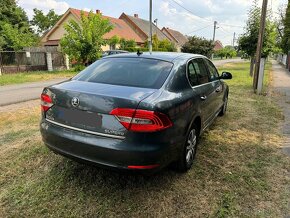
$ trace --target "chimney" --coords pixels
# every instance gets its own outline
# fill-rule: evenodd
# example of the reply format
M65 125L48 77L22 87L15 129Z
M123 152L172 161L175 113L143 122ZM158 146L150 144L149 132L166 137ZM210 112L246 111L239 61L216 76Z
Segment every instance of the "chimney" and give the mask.
M96 11L96 14L101 14L101 12L98 8Z
M138 18L138 14L134 14L134 17L137 18Z

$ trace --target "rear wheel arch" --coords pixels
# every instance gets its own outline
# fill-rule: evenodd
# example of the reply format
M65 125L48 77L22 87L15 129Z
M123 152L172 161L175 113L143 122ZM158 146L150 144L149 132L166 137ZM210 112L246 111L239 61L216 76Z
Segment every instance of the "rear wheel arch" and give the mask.
M195 117L195 118L193 123L197 129L198 133L197 132L198 137L200 135L201 127L201 118L202 117L199 116Z
M192 128L194 124L197 129L198 127L198 137L201 131L202 125L202 120L200 115L196 115L192 120L190 124L187 129L186 134L187 135L190 131Z
M179 172L183 172L183 173L189 170L191 167L195 158L196 154L197 145L201 127L201 117L196 115L189 126L187 133L185 137L185 141L181 151L180 150L180 155L175 163L175 167ZM189 153L191 149L191 157L189 160L188 157L190 157L190 155ZM190 137L191 134L192 136L192 132L195 137ZM194 142L196 143L190 143L190 141ZM192 149L188 147L193 146ZM194 140L189 140L191 138ZM194 151L193 149L194 147Z

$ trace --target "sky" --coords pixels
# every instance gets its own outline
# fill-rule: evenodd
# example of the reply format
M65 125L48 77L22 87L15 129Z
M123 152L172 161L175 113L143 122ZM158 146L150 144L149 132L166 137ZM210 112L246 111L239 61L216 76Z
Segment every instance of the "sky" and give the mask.
M158 19L157 25L160 29L163 27L168 27L177 30L186 35L194 35L211 39L213 38L214 21L218 22L216 33L216 40L220 40L225 45L232 45L235 32L236 34L236 38L243 33L248 11L251 5L252 1L248 0L153 0L153 19ZM140 18L149 20L149 0L18 0L18 4L26 11L29 18L31 19L33 15L33 8L42 9L46 14L50 9L54 9L58 14L62 14L70 7L89 11L99 9L105 16L118 17L124 12L129 15L138 14ZM286 6L288 0L268 0L268 8L272 10L274 15L278 12L280 5ZM262 0L259 0L259 4L262 5Z

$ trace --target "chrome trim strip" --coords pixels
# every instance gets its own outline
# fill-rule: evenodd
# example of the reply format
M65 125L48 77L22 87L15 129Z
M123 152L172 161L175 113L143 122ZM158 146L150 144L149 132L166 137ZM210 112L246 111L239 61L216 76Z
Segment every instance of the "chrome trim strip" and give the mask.
M95 135L100 136L112 138L119 139L125 139L125 137L123 136L112 135L103 133L100 133L92 131L82 129L74 127L73 127L63 124L47 119L45 120L48 122L59 126L73 130L82 132Z

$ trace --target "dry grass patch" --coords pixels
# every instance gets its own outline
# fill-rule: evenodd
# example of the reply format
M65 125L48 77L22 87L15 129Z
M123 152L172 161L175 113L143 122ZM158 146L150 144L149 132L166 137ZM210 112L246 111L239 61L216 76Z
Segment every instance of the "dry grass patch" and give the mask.
M26 217L200 217L282 217L289 213L288 202L290 198L289 191L289 168L290 160L281 153L279 146L282 140L278 127L282 117L279 109L268 96L254 96L251 91L251 80L246 72L249 64L242 64L225 65L223 68L233 72L234 78L230 83L229 109L225 117L217 119L213 126L201 138L196 161L192 170L185 174L178 174L170 169L166 169L158 174L150 177L124 174L113 172L79 164L52 153L42 144L38 129L39 107L22 111L16 114L12 111L0 113L0 130L8 126L0 135L0 141L5 143L1 145L6 152L0 152L1 163L0 168L0 214L5 217L15 217L20 215ZM20 131L25 131L30 134L16 134Z

